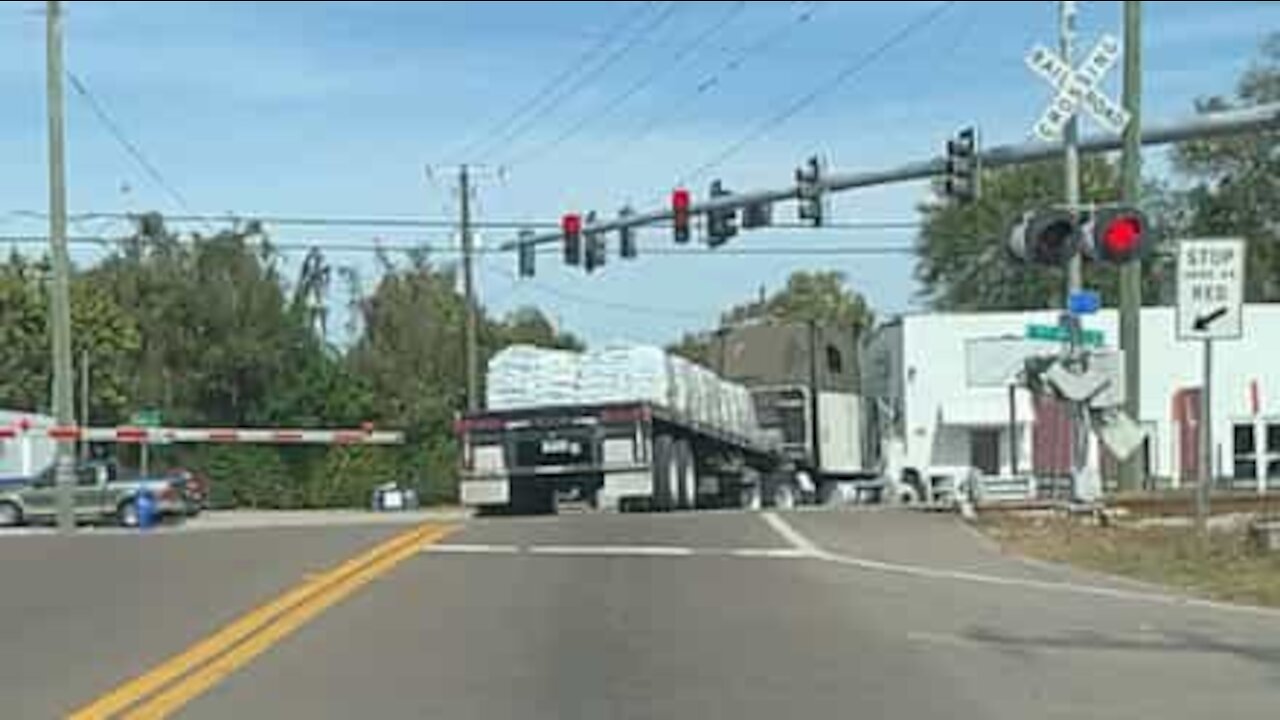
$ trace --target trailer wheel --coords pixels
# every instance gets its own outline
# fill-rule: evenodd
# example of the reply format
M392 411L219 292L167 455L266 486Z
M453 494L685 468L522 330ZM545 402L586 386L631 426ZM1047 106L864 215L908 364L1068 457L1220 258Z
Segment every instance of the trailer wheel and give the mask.
M696 463L691 444L686 440L679 440L675 445L678 473L676 486L678 506L681 509L696 509L697 503L697 478Z
M663 434L656 437L654 441L654 447L652 509L656 511L666 511L672 508L676 493L675 489L679 471L678 454L672 436Z
M796 494L795 489L788 483L782 482L773 485L770 494L770 505L775 508L781 510L789 510L794 508L796 504Z

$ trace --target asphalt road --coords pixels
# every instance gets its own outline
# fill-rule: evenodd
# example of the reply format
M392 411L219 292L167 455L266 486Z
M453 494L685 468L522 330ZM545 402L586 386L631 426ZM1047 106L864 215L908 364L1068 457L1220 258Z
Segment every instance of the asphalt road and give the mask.
M594 718L781 717L1130 718L1274 717L1280 704L1280 613L1185 602L1140 586L1004 556L949 516L871 511L783 514L720 513L471 520L461 529L423 548L283 638L182 707L179 716L195 718ZM141 620L156 608L189 603L199 592L175 582L172 595L103 596L102 611L69 630L100 640L68 667L70 635L42 644L32 631L1 635L0 698L21 697L18 713L0 709L4 717L45 717L87 701L112 686L104 677L137 674L144 658L182 649L196 629L181 618L242 611L299 570L284 566L333 560L372 542L388 529L311 528L283 531L273 551L279 571L240 579L231 560L183 576L220 595L200 601L201 613L171 611L157 628ZM207 552L232 558L250 545L237 533L203 533ZM123 614L126 626L105 634L93 628L112 626ZM38 616L42 627L59 627L52 613ZM0 567L7 567L7 543L0 543Z

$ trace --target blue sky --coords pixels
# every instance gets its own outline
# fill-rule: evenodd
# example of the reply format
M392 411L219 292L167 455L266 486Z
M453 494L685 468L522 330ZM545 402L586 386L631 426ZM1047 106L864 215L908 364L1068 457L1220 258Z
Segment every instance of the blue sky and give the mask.
M885 40L936 2L820 2L808 23L795 20L808 2L684 2L662 16L666 3L228 3L70 2L66 20L66 62L195 212L335 216L447 216L457 212L448 165L463 159L487 164L476 198L479 218L554 218L566 210L613 212L625 202L652 208L679 178ZM700 196L713 176L738 189L779 186L805 156L819 152L841 171L884 168L937 154L947 136L966 123L978 123L988 145L1025 140L1049 90L1021 64L1031 44L1052 41L1056 26L1054 2L1019 3L960 2L789 120L757 138L690 186ZM723 307L779 285L796 268L836 268L883 314L911 309L916 290L910 257L643 256L644 248L670 245L669 233L654 230L641 235L641 259L586 277L542 256L535 282L513 282L514 258L486 256L478 273L483 304L498 312L533 303L591 341L621 338L664 343L685 330L709 326ZM1145 120L1172 120L1188 114L1196 97L1230 92L1267 30L1280 28L1280 4L1260 2L1146 2L1144 12ZM42 2L0 4L0 234L43 232L43 225L11 212L46 208ZM183 210L119 145L71 87L67 88L70 211ZM495 126L626 18L636 19L594 61L617 54L611 66L591 76L591 62L559 87L581 86L537 117L511 142L482 142L471 158L454 155L472 140L492 139ZM911 220L928 187L917 182L848 194L831 203L838 220ZM743 246L784 244L903 245L914 239L911 230L757 232L734 239ZM447 232L279 227L272 232L281 241L363 242L423 239L448 244ZM1082 2L1081 44L1119 29L1120 2ZM375 271L368 254L332 254L333 262L360 267L371 285ZM72 230L89 234L120 230L120 224L83 221ZM531 153L577 125L581 129L548 150ZM81 247L76 261L90 263L103 252ZM776 33L776 40L752 55L743 50ZM511 239L510 231L485 233L486 244ZM618 96L647 77L653 79L617 105ZM699 96L696 86L713 77L717 84ZM795 210L779 206L774 216L790 220ZM1117 72L1108 87L1118 97Z

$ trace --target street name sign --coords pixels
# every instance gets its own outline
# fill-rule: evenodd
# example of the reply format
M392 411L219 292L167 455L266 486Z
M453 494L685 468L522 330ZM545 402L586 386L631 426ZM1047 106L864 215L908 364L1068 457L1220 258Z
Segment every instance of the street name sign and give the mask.
M1242 335L1242 313L1245 266L1245 242L1241 239L1192 239L1181 241L1178 245L1177 276L1177 339L1185 340L1239 339Z

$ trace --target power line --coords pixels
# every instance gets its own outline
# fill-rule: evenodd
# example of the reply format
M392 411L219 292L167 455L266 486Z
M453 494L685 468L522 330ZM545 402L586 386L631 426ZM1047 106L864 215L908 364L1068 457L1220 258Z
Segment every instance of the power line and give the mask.
M669 56L663 56L653 70L593 111L584 114L579 120L553 139L543 144L527 150L510 161L512 165L520 164L539 156L559 146L577 134L590 123L607 116L614 112L631 98L657 80L661 75L677 65L686 57L702 46L736 18L745 8L748 3L744 0L739 0L730 5L727 11L715 20L700 33L685 43L677 50Z
M644 249L642 254L658 256L776 256L781 257L911 255L918 251L914 246L907 244L866 245L722 247L718 248L696 247L687 248L657 247ZM389 242L339 240L335 241L291 239L279 240L266 239L249 243L283 251L304 251L314 249L337 252L398 252L425 251L431 254L460 255L463 249L457 244L435 244L432 240ZM68 237L68 244L91 245L108 248L125 244L133 238L90 235ZM0 234L0 244L19 245L39 245L48 243L48 236L32 234ZM514 252L489 246L472 250L476 255L511 256ZM553 255L560 253L558 248L546 246L538 254Z
M488 132L477 136L460 148L457 152L449 154L465 158L505 132L518 120L528 112L536 107L576 73L583 69L592 59L612 43L625 28L641 16L653 3L647 2L624 14L600 36L599 41L577 56L560 72L518 106Z
M867 68L889 51L934 21L947 10L956 4L956 0L948 0L937 4L914 18L880 44L842 68L829 79L798 98L777 113L767 118L714 156L684 175L677 184L683 185L722 163L750 143L777 126L787 121L816 101L827 91L843 84Z
M513 287L526 287L566 301L597 309L607 309L637 315L656 317L705 320L704 315L678 309L635 305L582 295L566 291L530 278L518 278L515 274L485 266L485 270L511 282Z
M786 23L763 34L731 57L718 69L697 84L692 93L681 95L682 101L674 109L669 106L661 107L642 123L638 131L620 145L633 151L635 145L644 139L665 120L669 120L695 103L699 98L720 85L722 78L736 71L746 61L763 53L793 30L809 22L813 16L822 6L822 2L811 2L809 6L794 16L787 19Z
M121 127L107 111L103 105L76 74L68 69L65 74L73 88L85 101L91 111L103 125L109 133L125 151L141 168L148 177L174 201L177 206L186 212L191 212L185 197L146 156L138 145L129 139Z
M304 227L339 227L455 229L458 223L456 218L377 217L373 216L351 217L221 214L185 214L181 215L161 215L165 221L178 223L243 222L253 220L269 225ZM832 221L816 228L806 222L776 221L768 228L778 230L801 230L823 232L837 230L853 230L857 231L918 229L922 223L917 220L867 220L863 221ZM561 227L558 219L500 219L496 220L476 220L471 223L475 229L553 229ZM92 211L70 215L71 221L100 220L123 220L136 221L147 213L107 211ZM9 215L42 220L48 218L45 213L27 210L15 210Z
M547 104L514 131L498 142L499 148L504 143L509 145L541 119L554 110L561 101L576 94L589 83L614 65L637 46L646 34L653 31L664 23L676 12L682 8L682 2L668 1L650 20L625 43L608 55L604 60L589 71L579 77L554 101ZM497 155L497 147L489 151L486 156Z

